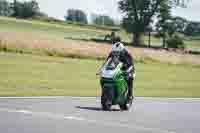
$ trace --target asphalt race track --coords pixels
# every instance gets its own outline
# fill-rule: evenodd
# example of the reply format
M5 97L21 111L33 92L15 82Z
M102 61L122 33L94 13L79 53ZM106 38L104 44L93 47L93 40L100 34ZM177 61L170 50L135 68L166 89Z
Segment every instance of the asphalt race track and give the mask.
M3 133L200 133L200 99L171 99L149 98L136 98L133 105L134 105L130 111L124 112L120 111L118 107L113 107L113 110L110 112L105 112L101 110L100 102L99 98L90 98L68 97L27 97L21 98L8 97L6 98L0 98L0 132Z

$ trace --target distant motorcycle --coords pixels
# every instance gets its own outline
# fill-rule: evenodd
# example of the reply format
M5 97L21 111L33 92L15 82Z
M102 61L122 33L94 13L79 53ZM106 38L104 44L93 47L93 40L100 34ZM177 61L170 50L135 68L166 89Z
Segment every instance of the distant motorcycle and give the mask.
M119 106L121 110L129 110L132 104L132 100L129 100L128 97L128 85L126 79L126 72L122 70L122 68L123 64L119 61L113 60L115 59L110 58L103 66L100 71L99 76L100 74L100 82L102 90L101 101L102 109L106 111L110 111L112 105L119 105Z

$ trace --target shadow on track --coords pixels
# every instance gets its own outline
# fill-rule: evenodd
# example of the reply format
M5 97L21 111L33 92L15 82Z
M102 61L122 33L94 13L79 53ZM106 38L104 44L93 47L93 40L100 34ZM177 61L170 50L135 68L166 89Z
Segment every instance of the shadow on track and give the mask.
M76 106L76 108L83 110L97 111L103 111L102 108L98 107L86 107ZM109 111L122 111L119 109L112 109Z

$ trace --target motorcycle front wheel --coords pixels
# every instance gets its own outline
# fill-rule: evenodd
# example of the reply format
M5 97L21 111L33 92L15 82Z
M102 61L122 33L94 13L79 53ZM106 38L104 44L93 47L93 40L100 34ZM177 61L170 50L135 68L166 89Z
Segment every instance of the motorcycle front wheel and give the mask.
M102 108L104 111L110 111L111 110L112 102L112 95L110 91L103 91L101 98L101 102Z

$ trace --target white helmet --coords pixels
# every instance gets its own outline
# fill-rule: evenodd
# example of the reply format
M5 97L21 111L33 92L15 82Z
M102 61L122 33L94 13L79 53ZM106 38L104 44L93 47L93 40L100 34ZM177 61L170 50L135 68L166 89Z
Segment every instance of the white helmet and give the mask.
M125 48L125 47L122 43L119 42L115 43L112 47L112 52L120 52L124 50Z

